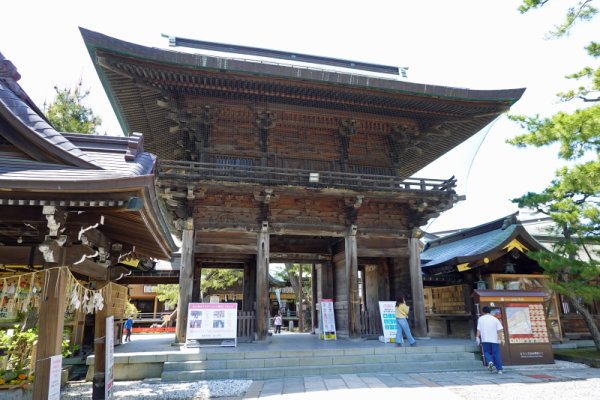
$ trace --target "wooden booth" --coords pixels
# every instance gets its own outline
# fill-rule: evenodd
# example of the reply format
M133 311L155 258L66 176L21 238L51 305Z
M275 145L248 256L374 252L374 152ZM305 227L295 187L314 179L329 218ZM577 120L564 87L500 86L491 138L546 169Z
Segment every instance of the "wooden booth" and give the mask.
M532 292L521 290L476 290L472 293L477 317L481 315L483 306L489 306L492 310L491 314L500 320L503 326L505 342L501 347L502 363L506 365L526 365L549 364L554 363L554 358L550 334L548 330L547 311L545 306L546 300L546 293L542 291Z
M357 338L365 333L361 312L379 318L378 301L394 299L401 292L407 295L415 317L411 318L415 335L425 335L425 316L419 254L419 227L460 200L453 177L426 180L412 175L488 125L521 97L523 89L497 90L472 90L406 82L399 77L399 68L318 57L310 58L318 69L289 62L266 63L236 54L245 50L237 46L208 43L216 53L201 52L207 42L171 37L168 44L196 48L196 53L145 47L81 28L88 51L125 134L144 132L146 148L159 156L157 187L171 222L183 237L180 306L185 311L189 302L197 302L201 268L235 268L245 270L242 311L255 313L257 340L266 340L270 307L268 264L290 262L314 265L313 302L333 297L338 337ZM359 268L365 269L366 310L361 310L358 280ZM273 58L286 53L254 48L252 53ZM179 312L178 326L185 327L186 312ZM185 343L185 331L177 331L177 340Z
M516 218L517 213L507 217L429 241L425 246L421 256L427 307L426 311L429 334L439 336L474 337L477 312L471 300L472 290L493 290L504 293L508 296L515 291L531 291L543 293L543 305L546 315L547 329L553 341L561 341L563 337L560 320L559 298L549 285L549 279L535 261L527 257L527 251L544 250L543 246L530 236Z

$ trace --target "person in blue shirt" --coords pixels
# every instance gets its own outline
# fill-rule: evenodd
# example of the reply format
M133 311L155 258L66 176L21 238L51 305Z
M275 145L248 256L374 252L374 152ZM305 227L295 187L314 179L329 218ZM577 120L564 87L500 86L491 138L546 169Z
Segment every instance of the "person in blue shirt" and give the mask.
M124 327L126 331L126 336L124 341L126 342L130 342L131 340L131 334L133 323L133 321L131 317L129 317L124 324Z

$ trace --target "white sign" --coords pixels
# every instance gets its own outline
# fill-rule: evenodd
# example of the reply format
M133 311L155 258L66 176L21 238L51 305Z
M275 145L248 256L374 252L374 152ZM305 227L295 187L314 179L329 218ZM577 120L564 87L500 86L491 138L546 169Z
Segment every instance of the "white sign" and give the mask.
M397 329L397 323L395 313L395 308L396 302L392 301L380 301L379 304L380 313L384 335L384 343L391 342L392 337L395 340Z
M106 318L105 348L105 399L112 399L112 393L114 377L113 375L114 359L114 316L110 316Z
M188 320L186 334L186 339L237 339L237 303L189 303L188 314Z
M48 386L48 400L60 400L61 377L62 363L62 355L55 355L50 357L49 383Z
M320 307L321 314L323 339L325 340L332 339L337 339L335 322L334 307L333 299L322 299Z

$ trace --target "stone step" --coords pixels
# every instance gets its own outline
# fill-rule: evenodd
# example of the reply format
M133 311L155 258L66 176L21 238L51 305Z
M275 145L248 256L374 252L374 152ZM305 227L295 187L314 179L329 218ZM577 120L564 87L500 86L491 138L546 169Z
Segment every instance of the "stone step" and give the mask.
M241 368L186 370L169 370L163 371L161 379L165 381L185 381L219 379L266 379L290 376L313 376L337 374L348 374L372 372L384 373L420 372L455 371L475 370L483 368L480 361L475 360L473 355L471 360L464 359L452 361L436 361L381 363L342 364L318 366L297 366L254 368Z
M313 367L332 366L348 364L355 364L390 363L394 364L437 361L451 362L474 359L473 353L463 352L449 352L445 353L433 352L423 352L397 353L392 352L390 354L340 355L335 355L300 357L243 358L244 354L237 358L217 360L208 360L168 361L163 363L163 371L188 371L201 370L259 368L286 367Z

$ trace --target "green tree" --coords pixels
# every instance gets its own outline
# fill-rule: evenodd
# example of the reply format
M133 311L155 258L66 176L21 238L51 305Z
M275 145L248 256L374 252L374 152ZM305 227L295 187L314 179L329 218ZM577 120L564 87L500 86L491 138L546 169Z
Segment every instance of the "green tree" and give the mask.
M277 275L284 280L289 281L294 291L298 318L302 318L303 328L304 326L304 315L302 312L302 304L311 304L311 293L312 293L310 280L306 279L311 276L311 264L304 264L286 263L283 270L278 273ZM302 271L302 291L300 291L300 271ZM302 292L302 299L300 296L300 292Z
M201 282L200 287L202 299L209 289L218 290L227 289L236 286L243 287L243 270L214 268L203 268L201 274Z
M531 146L538 147L557 144L559 148L558 156L568 164L556 171L555 179L540 193L531 192L513 201L521 207L525 207L550 216L554 223L553 231L563 239L554 245L551 252L529 253L555 281L553 287L559 293L567 297L586 322L597 348L600 352L600 331L586 305L600 298L600 266L598 261L600 240L600 104L595 104L600 98L594 95L600 90L600 66L588 67L566 78L581 81L579 86L568 92L557 94L561 101L579 100L593 105L569 113L560 112L548 118L538 116L512 116L527 132L512 139L508 142L521 147ZM557 38L567 35L576 22L590 20L597 12L590 0L580 1L567 11L565 21L551 31L549 37ZM548 1L525 0L519 10L523 13L542 6ZM596 61L600 55L599 44L592 42L585 49Z
M48 105L44 104L44 112L46 116L55 129L60 132L65 132L94 134L101 123L101 119L93 113L92 109L85 106L83 102L89 94L89 90L82 90L82 80L78 84L74 89L67 87L60 89L56 86L54 88L56 92L55 99Z
M163 301L169 306L175 306L178 304L179 290L179 284L160 284L153 288L153 289L157 296L159 301Z

